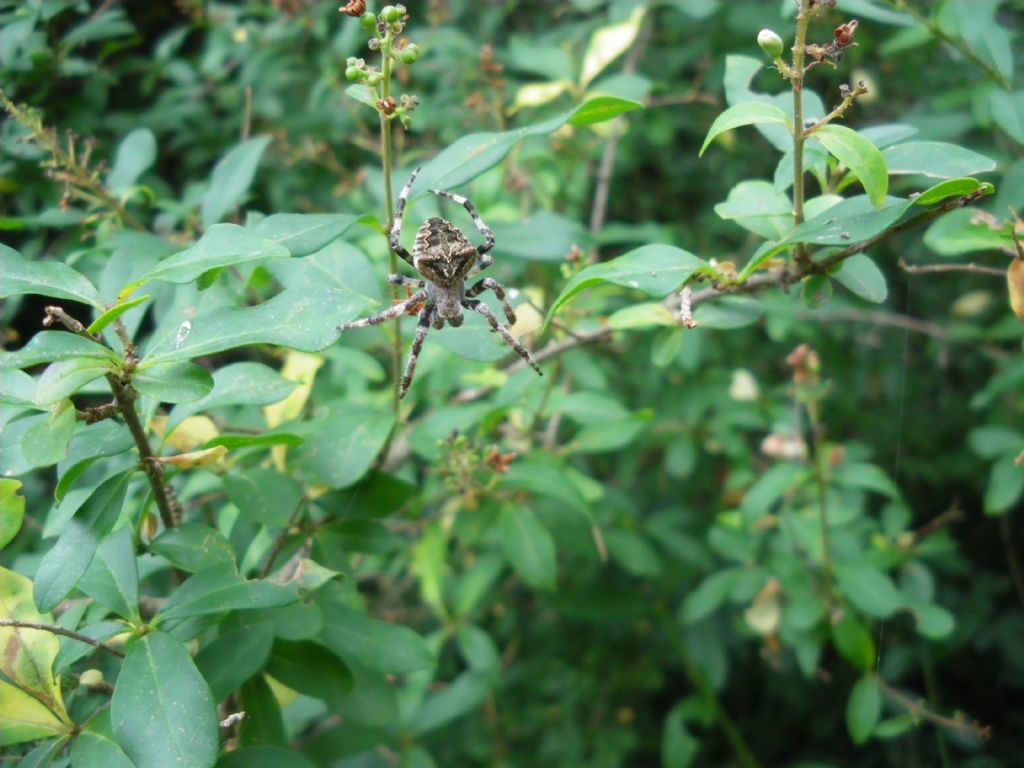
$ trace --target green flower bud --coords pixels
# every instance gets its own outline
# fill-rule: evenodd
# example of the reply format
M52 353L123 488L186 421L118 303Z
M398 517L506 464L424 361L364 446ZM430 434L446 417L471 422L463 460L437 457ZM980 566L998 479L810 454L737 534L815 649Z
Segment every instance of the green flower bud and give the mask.
M784 45L782 40L772 29L762 29L757 36L757 41L759 46L767 56L774 60L780 57L783 53Z
M396 6L390 5L385 5L382 9L379 15L379 18L389 24L397 22L401 19L403 14Z
M415 44L410 44L397 52L398 56L403 63L407 64L411 64L416 61L420 53L419 47Z
M372 31L376 28L377 18L372 12L367 11L362 14L359 19L359 23L362 28L368 31Z
M345 76L347 80L355 82L361 80L363 76L363 71L355 67L347 67L345 71Z

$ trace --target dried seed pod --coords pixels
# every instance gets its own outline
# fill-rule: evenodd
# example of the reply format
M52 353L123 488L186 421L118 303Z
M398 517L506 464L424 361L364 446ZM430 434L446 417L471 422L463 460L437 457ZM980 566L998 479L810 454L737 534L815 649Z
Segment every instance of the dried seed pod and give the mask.
M366 4L365 0L352 0L338 10L341 12L351 17L361 17L366 11Z
M1007 271L1007 281L1010 305L1017 317L1024 320L1024 261L1020 258L1014 258Z

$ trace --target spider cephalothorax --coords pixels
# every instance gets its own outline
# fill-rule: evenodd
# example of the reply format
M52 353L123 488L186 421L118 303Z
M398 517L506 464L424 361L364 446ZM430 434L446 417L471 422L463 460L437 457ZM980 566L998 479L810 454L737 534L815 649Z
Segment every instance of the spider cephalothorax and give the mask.
M491 278L483 278L468 288L465 281L493 264L488 252L496 245L493 234L467 198L443 190L429 190L434 194L462 205L485 240L482 246L474 247L458 228L442 218L430 218L418 229L412 255L400 243L402 218L410 189L420 169L416 168L400 194L390 240L392 250L413 267L424 279L418 280L396 275L389 276L389 283L416 287L417 291L405 300L376 315L338 327L342 331L376 325L400 316L422 303L410 356L399 389L399 397L403 399L410 385L424 340L431 326L439 330L447 323L455 327L463 325L463 309L471 310L483 316L491 326L537 373L542 375L538 366L526 349L497 318L487 305L475 298L490 289L498 299L510 326L517 320L501 285Z

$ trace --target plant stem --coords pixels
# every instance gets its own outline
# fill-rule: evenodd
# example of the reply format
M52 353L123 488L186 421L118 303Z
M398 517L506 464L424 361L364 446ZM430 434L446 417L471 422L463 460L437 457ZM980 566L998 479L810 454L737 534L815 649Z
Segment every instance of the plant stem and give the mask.
M805 75L806 36L811 14L810 7L810 0L801 0L796 21L796 34L793 49L792 88L793 92L793 164L794 168L793 201L794 226L799 226L804 220L804 146L806 139L806 133L803 126L804 116L803 94ZM799 263L807 259L806 249L802 244L798 244L795 251L795 260Z
M120 658L126 657L123 652L89 636L58 626L26 621L0 619L0 627L7 627L42 631L75 640L105 651Z
M386 230L385 237L388 243L389 268L390 274L397 274L398 270L397 256L390 245L390 233L395 223L392 178L392 118L378 107L381 130L381 151L385 204L386 210L385 214ZM401 375L401 356L402 352L401 329L401 316L394 319L394 330L392 342L392 367L396 384L393 393L393 409L397 416L400 409L400 401L398 387ZM390 97L390 92L393 64L391 53L392 34L389 29L381 44L382 61L381 100L386 102ZM399 285L390 285L391 298L394 303L399 299Z
M679 635L680 630L662 606L657 611L664 631L679 658L690 681L703 701L713 713L713 717L732 747L740 764L748 768L760 768L760 764L748 745L735 723L723 707L717 695L689 654Z

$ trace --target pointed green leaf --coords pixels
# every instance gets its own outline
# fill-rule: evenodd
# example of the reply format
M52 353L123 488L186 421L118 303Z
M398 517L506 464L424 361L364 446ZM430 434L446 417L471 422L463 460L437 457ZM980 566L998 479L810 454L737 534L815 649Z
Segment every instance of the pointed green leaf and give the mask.
M277 213L263 219L251 230L258 236L287 249L293 257L305 256L320 250L347 231L350 227L358 222L369 221L370 217L361 217L349 214L307 214Z
M103 313L86 328L88 332L94 334L99 334L117 319L130 310L148 301L150 297L149 295L144 295L134 299L118 303L108 309Z
M739 127L754 124L758 125L775 124L791 129L791 122L788 116L779 108L773 105L758 101L750 101L737 104L727 109L718 116L712 124L699 152L701 157L709 145L721 134Z
M399 674L432 667L437 663L434 654L424 640L409 628L385 622L328 598L317 600L323 613L324 625L318 638L333 651L345 660L384 674Z
M298 474L309 482L335 488L343 488L353 484L370 470L395 424L394 414L390 411L380 411L372 408L352 409L345 403L334 403L317 411L313 420L293 429L306 440L291 458Z
M151 167L156 160L157 152L156 138L149 128L137 128L126 135L120 142L116 151L113 167L107 179L107 186L117 194L135 185L141 175Z
M185 646L169 635L156 631L137 639L129 650L118 677L111 703L112 730L120 746L138 768L208 768L216 762L219 745L219 730L217 712L209 687L198 671Z
M51 363L43 372L36 385L35 396L35 404L41 407L47 407L69 397L94 380L116 370L116 365L108 358L75 357L75 358Z
M303 495L301 487L288 476L269 468L252 467L231 473L223 478L224 486L230 501L238 508L242 515L262 525L279 528L286 526Z
M150 272L138 281L139 283L157 280L179 283L190 283L211 270L270 259L289 258L290 254L287 248L238 225L225 223L212 225L195 244L164 259Z
M210 186L203 198L201 206L201 219L203 227L209 227L218 222L241 202L251 186L258 166L263 154L270 142L270 137L260 136L249 140L235 146L217 162L211 175Z
M878 618L887 618L902 606L903 599L890 578L884 573L865 561L850 563L834 563L834 574L839 587L846 599L866 615Z
M276 370L260 363L250 362L241 362L227 365L213 372L214 389L200 400L175 406L168 417L167 430L168 434L187 417L194 414L229 405L267 405L282 400L294 390L296 383L282 378Z
M913 141L894 145L885 149L883 154L889 174L917 174L940 179L954 179L993 171L997 168L994 160L955 144L929 141Z
M69 443L74 433L77 423L76 409L70 400L63 400L51 406L49 419L35 425L27 431L22 441L22 453L26 461L36 467L46 467L59 463L67 456Z
M879 149L866 138L852 129L837 124L828 124L810 134L815 138L861 182L870 201L876 209L881 208L885 203L888 190L888 174L885 158Z
M70 519L54 546L44 555L37 572L35 583L35 599L41 610L50 611L75 587L90 565L100 542L113 527L120 514L132 470L126 470L105 480L79 508L74 518Z
M10 405L22 407L34 407L34 402L36 383L32 377L20 370L9 368L0 368L0 405Z
M58 262L44 261L31 261L24 258L16 251L6 245L0 244L0 299L23 294L31 294L70 300L92 305L102 311L104 309L96 289L86 277L70 267Z
M71 749L71 760L74 768L137 768L117 743L113 735L109 709L103 709L90 719L85 729L74 738Z
M568 121L568 125L579 126L587 126L607 121L622 114L642 109L644 108L644 103L614 96L598 96L587 102L578 109Z
M681 286L696 272L707 265L700 259L687 251L667 245L646 245L609 261L586 267L569 281L553 304L545 320L545 326L560 308L577 294L593 286L610 283L639 290L651 296L662 297Z
M78 358L92 358L107 357L113 362L118 360L117 354L103 345L76 334L65 331L39 331L21 349L11 352L0 352L0 368L27 368L41 364Z
M267 621L257 621L250 623L241 623L221 633L215 640L204 647L195 659L196 666L209 685L215 701L222 701L263 668L269 656L274 640L274 625Z
M340 657L322 645L311 641L293 642L278 640L274 644L266 671L275 679L292 689L331 704L338 695L345 694L353 688L352 674Z
M526 583L535 588L553 590L556 583L556 557L554 540L549 531L544 527L529 507L508 505L502 509L499 519L502 543L506 554L515 571Z
M887 286L885 278L881 271L870 258L863 254L855 254L843 262L840 270L830 275L833 279L861 298L874 303L884 302L887 297Z
M879 721L881 713L881 693L873 676L868 674L860 678L853 687L847 702L846 717L847 728L853 742L858 745L865 743L870 737Z
M188 572L197 573L218 564L235 564L235 551L225 537L215 529L203 524L192 522L187 522L163 532L150 544L150 551L165 558L177 567Z
M123 526L104 538L97 549L94 559L78 585L81 591L126 620L138 620L138 574L134 544L129 526Z
M0 550L7 546L19 532L23 523L25 514L25 498L17 495L22 486L20 481L8 478L0 478Z
M246 580L236 572L233 564L218 564L195 574L177 589L157 615L157 619L162 622L238 610L266 608L291 604L298 600L295 588L263 580Z
M172 362L154 365L136 373L133 377L133 383L139 392L157 402L176 403L193 402L199 400L209 394L213 388L213 378L207 370L195 364L187 362Z
M220 308L191 319L183 319L177 331L156 344L142 361L143 368L162 362L181 361L253 344L272 344L309 352L319 351L333 344L341 334L337 327L354 319L372 300L347 290L334 288L313 288L309 289L288 289L260 305L242 308Z

